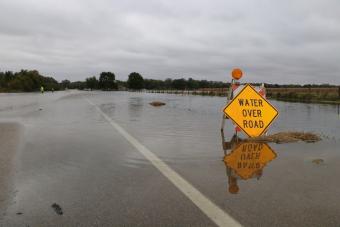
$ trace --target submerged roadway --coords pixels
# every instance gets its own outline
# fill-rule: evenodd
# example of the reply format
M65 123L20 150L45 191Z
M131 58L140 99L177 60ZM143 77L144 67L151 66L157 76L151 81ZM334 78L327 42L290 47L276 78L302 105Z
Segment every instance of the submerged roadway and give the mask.
M304 144L270 145L277 156L276 160L272 160L262 171L260 179L239 180L237 193L228 191L228 178L219 134L220 110L224 103L222 98L214 101L209 97L194 97L190 98L172 95L160 95L120 92L91 92L67 91L41 94L0 95L1 154L0 195L1 226L203 226L338 226L340 222L340 203L339 183L331 179L339 168L332 165L320 168L307 160L309 151L317 158L324 143L312 145ZM147 104L157 99L166 102L167 106L153 107ZM340 160L339 155L329 150L334 162ZM302 150L298 155L291 151Z

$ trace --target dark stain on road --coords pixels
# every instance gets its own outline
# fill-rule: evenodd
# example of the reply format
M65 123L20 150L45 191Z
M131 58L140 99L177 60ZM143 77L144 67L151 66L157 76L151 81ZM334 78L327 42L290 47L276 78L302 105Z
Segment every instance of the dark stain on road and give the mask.
M61 207L59 207L61 206L56 203L53 203L52 206L51 206L58 215L63 215L63 212Z

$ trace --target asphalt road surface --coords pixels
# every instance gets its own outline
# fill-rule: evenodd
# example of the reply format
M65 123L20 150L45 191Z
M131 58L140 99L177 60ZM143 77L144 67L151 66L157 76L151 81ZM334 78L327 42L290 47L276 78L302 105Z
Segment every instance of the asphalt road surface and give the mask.
M0 191L1 226L209 226L340 226L340 185L338 181L340 157L337 150L338 139L328 140L313 144L298 143L281 145L269 144L274 159L269 161L251 179L243 179L239 176L230 177L230 170L223 161L224 156L219 132L220 110L224 104L223 98L195 97L119 92L89 92L68 91L52 93L0 95L1 158ZM157 100L165 101L167 105L155 108L147 103ZM230 189L230 179L238 179L238 189L236 193ZM274 128L280 129L280 121Z

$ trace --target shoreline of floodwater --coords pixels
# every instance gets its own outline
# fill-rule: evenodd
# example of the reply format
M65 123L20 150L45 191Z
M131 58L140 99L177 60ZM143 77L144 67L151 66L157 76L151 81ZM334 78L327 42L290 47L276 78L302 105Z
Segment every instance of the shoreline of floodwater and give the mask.
M288 99L284 98L280 99L276 98L268 97L268 99L273 100L288 102L298 103L302 103L317 104L329 104L338 105L340 104L340 100L311 100L295 99Z
M267 96L267 98L271 100L283 101L288 102L304 103L319 104L336 104L336 105L340 104L340 98L335 97L331 97L332 99L333 100L322 99L322 97L318 97L316 96L314 97L310 95L309 96L303 95L300 97L288 98L290 97L279 97L271 95ZM197 91L191 90L193 91L186 90L180 91L182 90L145 90L142 92L153 93L167 94L184 95L208 96L215 97L213 96L220 97L227 97L227 93L222 93L210 91Z
M279 98L277 95L273 95L269 93L266 97L270 100L274 100L288 102L300 103L321 104L340 105L340 98L336 97L331 97L330 96L331 100L324 99L320 96L306 95L307 94L301 95L297 94L292 98L283 96L282 94ZM201 96L222 97L227 97L227 93L225 92L204 91L186 90L140 90L142 91L134 90L128 90L128 92L138 92L155 93L164 94L187 95ZM21 91L0 91L0 94L22 94L29 93L27 94L37 93L41 93L38 91L23 92ZM120 92L125 90L112 90ZM46 93L54 93L51 91L46 91ZM78 90L76 89L68 89L71 90Z

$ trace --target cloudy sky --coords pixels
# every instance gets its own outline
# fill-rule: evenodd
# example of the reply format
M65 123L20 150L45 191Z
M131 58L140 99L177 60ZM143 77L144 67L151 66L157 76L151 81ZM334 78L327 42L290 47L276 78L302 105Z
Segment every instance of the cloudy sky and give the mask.
M231 68L241 67L246 74L242 81L281 83L333 83L340 84L340 0L214 0L121 0L0 0L0 70L38 69L43 75L50 75L58 79L82 80L87 77L98 74L102 71L113 71L118 79L126 80L129 73L133 71L140 72L144 77L162 79L169 77L175 78L179 77L214 80L229 80Z

